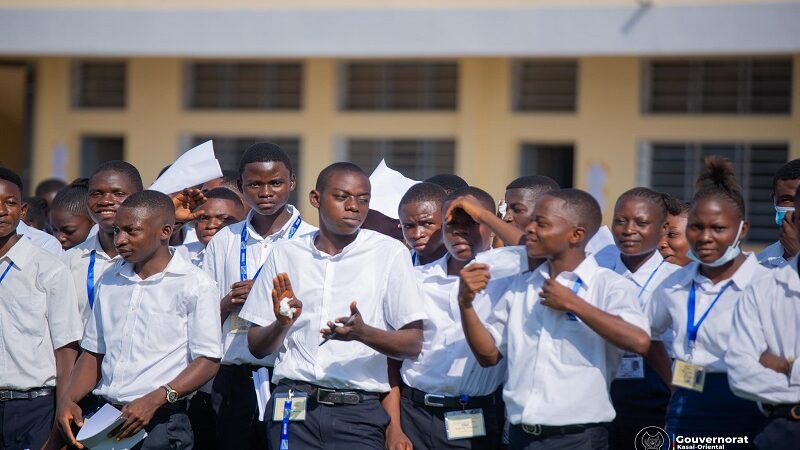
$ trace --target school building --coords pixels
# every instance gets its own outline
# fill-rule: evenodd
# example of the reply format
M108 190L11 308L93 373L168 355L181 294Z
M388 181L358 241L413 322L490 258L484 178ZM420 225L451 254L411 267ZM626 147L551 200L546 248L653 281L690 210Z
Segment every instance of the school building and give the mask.
M222 166L233 169L248 143L267 139L283 145L298 166L300 208L310 216L306 197L320 169L336 160L351 160L370 172L382 158L411 178L422 179L440 172L454 172L499 198L512 178L535 173L550 175L563 185L589 190L602 202L607 221L616 197L631 186L645 185L689 199L704 154L721 153L736 161L750 211L752 244L776 238L770 191L774 169L800 153L800 3L796 1L697 0L440 0L436 1L302 0L136 0L0 0L0 161L23 172L30 186L51 175L70 179L88 174L101 161L123 158L139 167L148 183L183 151L206 139L213 139Z

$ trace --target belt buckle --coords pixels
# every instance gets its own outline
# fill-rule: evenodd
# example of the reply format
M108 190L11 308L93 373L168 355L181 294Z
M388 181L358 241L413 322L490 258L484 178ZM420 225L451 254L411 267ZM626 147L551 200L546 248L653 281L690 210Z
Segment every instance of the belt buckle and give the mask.
M12 392L9 390L2 390L4 391L0 391L0 402L2 402L12 400Z
M534 425L530 425L524 424L522 426L523 431L524 431L529 434L536 436L540 436L542 433L542 426L538 424Z
M791 408L790 407L789 415L792 419L796 421L800 421L800 405L796 405Z
M443 395L430 394L426 393L424 396L424 403L426 406L439 407L444 407L445 396ZM438 400L433 399L439 399Z
M319 388L317 388L316 392L316 396L315 396L317 403L331 406L334 405L334 402L328 401L324 401L320 400L321 394L333 394L337 391L331 389Z

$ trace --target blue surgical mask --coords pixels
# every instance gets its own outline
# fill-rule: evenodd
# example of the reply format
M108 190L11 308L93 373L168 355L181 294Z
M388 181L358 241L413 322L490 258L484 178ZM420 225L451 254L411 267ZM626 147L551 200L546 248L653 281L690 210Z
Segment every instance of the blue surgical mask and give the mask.
M739 227L736 237L733 243L729 245L724 254L716 260L710 263L703 262L700 258L696 256L692 249L688 250L687 257L697 263L711 267L719 267L731 261L741 253L741 250L739 246L740 242L740 237L743 227L744 221L741 221Z
M795 207L781 207L776 205L775 208L776 213L775 214L775 221L776 225L780 226L783 221L786 214L786 213L795 211Z

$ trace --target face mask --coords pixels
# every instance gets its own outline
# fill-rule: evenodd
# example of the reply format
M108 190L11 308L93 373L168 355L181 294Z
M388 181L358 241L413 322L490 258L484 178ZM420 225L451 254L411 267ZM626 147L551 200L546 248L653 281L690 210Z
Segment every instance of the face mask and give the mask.
M785 207L775 206L775 221L776 225L780 226L783 221L785 216L787 212L794 212L796 208L792 207Z
M739 245L739 241L744 222L741 220L736 237L733 243L729 245L724 254L716 260L710 263L703 262L694 252L691 248L687 254L688 258L697 263L711 267L719 267L731 261L738 256L741 252Z

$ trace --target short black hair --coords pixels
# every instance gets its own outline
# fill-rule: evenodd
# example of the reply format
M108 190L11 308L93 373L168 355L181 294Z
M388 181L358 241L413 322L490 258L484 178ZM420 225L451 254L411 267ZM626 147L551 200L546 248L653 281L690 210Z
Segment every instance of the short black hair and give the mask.
M247 164L253 163L272 162L280 162L284 164L291 176L295 174L292 163L284 150L276 144L269 142L258 142L248 147L240 159L238 170L238 178L241 178Z
M778 181L783 180L796 180L800 179L800 159L794 159L781 166L775 174L773 178L772 188L774 193Z
M56 192L62 189L67 186L66 182L64 180L56 178L50 178L44 180L37 184L34 193L36 197L44 197L47 193Z
M666 203L667 207L668 214L672 216L678 216L688 214L691 204L690 202L686 202L669 193L664 193L664 199Z
M76 215L90 217L87 206L88 194L88 179L84 178L79 178L66 187L60 190L56 195L53 200L50 210L63 209L71 214Z
M399 203L399 207L414 202L433 202L439 209L444 202L447 194L443 188L437 184L426 182L421 182L410 187L403 196Z
M736 209L739 214L739 218L743 220L746 218L745 202L742 193L742 189L736 178L734 163L730 160L719 155L710 155L705 158L704 167L700 174L696 183L697 190L691 203L695 204L700 199L711 197L725 201Z
M437 174L423 181L439 185L442 187L448 195L458 189L468 186L468 183L462 178L453 174Z
M135 193L126 198L119 207L138 208L146 209L149 214L159 214L169 225L174 225L175 219L175 208L172 201L169 196L158 191L152 190L144 190Z
M40 197L26 197L22 199L23 203L27 204L27 209L25 215L25 223L37 229L46 231L48 228L47 218L48 208L46 201Z
M549 177L541 175L533 175L529 176L520 177L514 180L506 186L506 190L513 189L525 189L535 191L540 194L555 190L560 189L559 185L556 181Z
M677 205L671 205L667 203L670 202L675 198L667 194L658 192L646 187L636 187L626 191L618 197L615 208L624 200L628 198L635 198L648 201L658 208L664 220L666 220L670 210L674 210Z
M23 186L22 181L19 175L12 170L4 167L0 167L0 180L4 180L16 185L19 189L22 194Z
M128 162L120 160L112 160L100 164L93 172L90 179L100 173L108 171L120 173L126 175L135 187L137 191L143 190L143 182L140 174L137 168Z
M495 214L496 214L496 206L493 197L485 191L479 188L472 186L467 186L456 190L451 193L446 197L445 202L449 202L461 197L464 197L470 195L474 197L488 210Z
M230 186L236 189L238 180L239 179L239 175L237 171L232 169L222 169L222 185L226 186Z
M337 173L343 172L360 174L369 180L369 178L365 172L358 165L348 162L336 162L324 168L319 174L316 181L315 188L316 192L322 192L332 176Z
M592 238L600 227L602 222L602 213L599 205L596 199L590 194L582 190L576 189L559 189L545 194L563 201L562 211L566 212L575 223L587 230L587 236L585 242Z
M244 209L244 207L238 194L227 187L218 187L208 191L204 194L207 199L216 199L229 200L239 205ZM198 208L202 208L201 204Z

